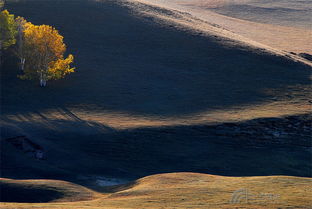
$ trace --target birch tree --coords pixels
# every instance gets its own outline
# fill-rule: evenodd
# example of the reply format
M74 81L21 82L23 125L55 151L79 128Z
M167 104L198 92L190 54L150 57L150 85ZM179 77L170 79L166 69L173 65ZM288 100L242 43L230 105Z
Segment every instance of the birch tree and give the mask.
M37 26L28 22L24 24L22 45L23 59L25 59L24 75L18 76L22 79L30 79L28 80L38 79L40 82L40 86L45 87L48 80L54 80L62 78L71 73L74 72L74 68L70 66L73 62L74 58L71 54L66 58L64 58L64 54L66 50L66 46L63 41L63 36L60 35L56 29L52 27L47 25L43 25Z
M24 41L24 34L25 26L27 22L23 17L17 17L15 21L16 21L17 29L18 33L17 38L17 55L20 60L20 67L21 71L24 71L25 61L26 61L24 49L23 45Z

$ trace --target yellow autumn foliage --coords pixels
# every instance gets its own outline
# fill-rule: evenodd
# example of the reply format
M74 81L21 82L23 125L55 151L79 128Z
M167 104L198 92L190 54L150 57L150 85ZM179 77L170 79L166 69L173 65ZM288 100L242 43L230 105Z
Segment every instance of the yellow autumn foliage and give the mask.
M66 75L70 73L74 72L74 68L71 68L70 66L71 62L72 64L74 59L73 55L70 54L66 59L59 59L50 63L48 72L52 77L50 78L54 79L58 79L62 78Z
M66 58L64 58L64 54L66 50L66 46L63 41L63 37L59 33L54 27L46 25L35 25L29 22L24 24L23 39L23 46L24 57L26 61L24 75L20 76L23 79L36 79L45 80L58 79L62 78L68 74L74 72L74 68L70 66L73 62L74 58L71 54Z

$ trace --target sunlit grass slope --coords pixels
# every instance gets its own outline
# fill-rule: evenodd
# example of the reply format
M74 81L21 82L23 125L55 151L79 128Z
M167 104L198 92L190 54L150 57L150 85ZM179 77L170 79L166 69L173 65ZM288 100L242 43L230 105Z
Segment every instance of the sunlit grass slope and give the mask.
M171 173L169 174L160 174L146 177L138 180L127 185L117 186L107 193L94 195L87 190L69 183L49 181L42 181L47 189L53 187L59 191L63 191L64 195L72 194L73 191L76 192L76 202L62 202L56 199L57 203L2 203L1 208L84 208L189 208L311 208L312 193L311 188L312 180L308 178L282 176L260 177L227 177L193 173ZM24 188L26 182L22 181L12 181L6 181L10 185L17 184ZM79 198L92 194L92 200L84 201L79 201ZM38 181L33 181L34 186L38 185ZM30 188L30 182L26 185Z

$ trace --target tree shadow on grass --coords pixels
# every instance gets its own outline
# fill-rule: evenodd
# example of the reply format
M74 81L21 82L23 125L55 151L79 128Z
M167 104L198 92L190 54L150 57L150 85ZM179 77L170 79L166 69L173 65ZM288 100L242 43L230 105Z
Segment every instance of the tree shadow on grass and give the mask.
M125 130L115 130L101 124L88 122L78 119L74 121L67 120L57 121L48 121L47 124L37 122L38 120L23 122L11 121L7 119L5 124L14 124L25 132L29 138L42 146L46 151L47 159L42 161L36 160L24 153L17 151L3 138L1 152L2 158L1 169L3 177L10 178L38 178L72 180L79 175L86 176L106 176L116 178L127 178L132 179L158 173L177 172L196 172L227 176L261 176L274 175L311 176L311 162L310 137L298 135L303 133L303 126L299 129L289 133L286 138L274 139L263 135L269 129L280 131L278 127L284 128L286 119L262 119L261 123L252 125L253 121L238 123L214 125L200 125L141 128ZM261 127L255 134L245 135L244 128L249 126L253 129ZM24 169L15 169L22 166Z
M62 80L48 82L47 88L39 88L38 82L21 81L16 78L16 70L12 67L7 66L1 76L2 88L2 114L13 113L24 113L30 111L40 111L44 109L63 108L77 106L84 109L100 111L104 110L119 111L136 114L164 116L173 116L182 115L249 104L257 104L273 100L273 96L266 93L267 89L271 91L280 90L287 92L291 86L307 87L310 83L310 70L307 66L251 48L237 45L233 46L224 43L232 41L199 35L191 31L182 31L166 25L162 25L152 20L136 16L129 8L123 7L112 1L97 2L87 1L20 1L6 3L11 12L24 17L35 24L49 24L55 26L64 35L69 51L75 55L77 72Z

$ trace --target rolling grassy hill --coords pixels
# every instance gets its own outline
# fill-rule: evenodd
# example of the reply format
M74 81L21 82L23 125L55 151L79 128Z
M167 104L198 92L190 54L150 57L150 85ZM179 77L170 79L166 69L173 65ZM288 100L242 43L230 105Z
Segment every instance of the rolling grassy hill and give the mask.
M259 49L244 45L237 41L213 35L206 35L199 31L183 27L171 22L163 22L156 18L135 13L131 8L124 6L118 1L105 1L101 2L77 1L8 1L7 8L17 15L23 16L35 24L49 24L55 26L65 37L69 52L75 54L77 72L68 78L50 83L44 90L38 87L36 82L21 81L16 78L17 67L6 67L1 76L3 85L1 107L3 119L14 124L18 121L18 114L26 123L30 116L49 119L62 117L66 111L84 120L95 121L116 128L120 125L126 127L132 127L142 121L138 126L163 124L169 125L225 121L250 119L265 116L271 117L309 112L309 102L310 67ZM155 7L149 7L149 10L154 10L162 14L170 14L170 10L160 10ZM172 14L179 17L183 13Z
M304 178L283 176L261 177L226 177L203 174L191 173L169 173L150 176L137 180L126 185L111 187L101 194L96 193L92 194L85 189L62 182L42 180L42 188L48 189L52 187L56 190L62 191L63 196L72 196L78 199L71 199L71 202L55 197L54 202L46 203L2 203L1 208L76 208L155 208L306 208L310 208L312 195L311 190L311 178ZM23 181L10 181L6 180L11 187L24 188L26 183ZM82 196L92 196L92 200L78 201ZM37 181L33 181L32 185L37 185ZM74 196L70 191L75 191Z
M280 53L290 52L297 53L307 53L312 54L311 25L311 20L310 15L312 6L311 1L283 0L267 0L265 1L259 0L181 0L165 1L153 0L139 0L137 1L145 2L180 10L188 13L203 20L207 23L223 28L219 33L229 32L224 36L233 38L263 48L276 50ZM190 24L205 31L206 26L199 24Z
M10 203L0 204L5 208L50 208L140 208L185 207L206 208L208 203L212 208L236 207L229 203L232 193L240 189L248 188L259 196L261 192L281 195L282 201L277 203L260 202L236 206L241 208L288 207L305 207L309 206L310 190L301 190L311 184L311 172L311 151L309 130L311 106L310 102L311 67L301 62L295 57L286 57L289 53L282 54L240 41L232 37L233 33L182 12L136 2L118 1L49 0L43 1L31 0L9 1L6 6L12 13L24 17L35 24L47 24L55 26L65 38L69 52L74 54L77 72L62 80L48 82L47 88L39 88L38 81L21 81L16 76L19 72L12 58L7 60L1 74L1 174L3 187L14 193L44 193L43 198L35 201L58 201L57 203L39 204ZM19 150L8 138L25 136L34 143L43 148L46 158L42 160L34 159L34 153ZM118 187L109 188L97 185L97 179L103 177L115 178L123 182L135 182ZM148 176L153 174L183 171L206 173L206 174L183 173ZM207 28L203 30L189 26L198 24ZM12 179L50 179L42 180L17 181ZM297 115L298 119L289 119L288 115ZM307 125L296 125L299 119ZM276 190L269 190L273 184ZM73 200L78 202L60 203ZM134 180L148 175L144 179Z
M1 202L10 202L29 203L52 202L54 201L59 202L65 202L82 201L91 200L97 197L96 193L86 188L70 183L64 181L50 180L18 180L4 179L0 179L0 194Z

